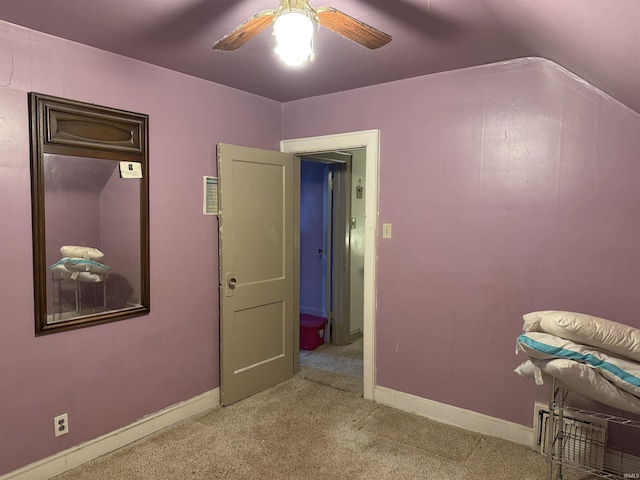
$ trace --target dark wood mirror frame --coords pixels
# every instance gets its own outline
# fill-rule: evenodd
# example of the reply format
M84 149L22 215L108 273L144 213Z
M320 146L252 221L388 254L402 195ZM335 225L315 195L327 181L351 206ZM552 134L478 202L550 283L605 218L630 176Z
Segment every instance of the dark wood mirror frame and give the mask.
M34 287L35 309L35 334L41 335L106 323L146 314L150 312L149 233L148 121L149 116L35 93L29 93L31 140L31 165ZM47 154L58 156L82 157L83 165L91 170L91 159L99 159L117 162L113 169L120 167L120 162L140 163L142 174L140 179L139 204L139 226L135 224L134 235L139 233L140 241L134 256L140 267L135 303L113 308L107 308L107 288L103 286L102 311L72 315L67 319L50 321L47 292L49 269L47 258L47 245L45 187L46 174L45 161ZM77 297L78 281L75 276ZM101 281L106 285L107 276Z

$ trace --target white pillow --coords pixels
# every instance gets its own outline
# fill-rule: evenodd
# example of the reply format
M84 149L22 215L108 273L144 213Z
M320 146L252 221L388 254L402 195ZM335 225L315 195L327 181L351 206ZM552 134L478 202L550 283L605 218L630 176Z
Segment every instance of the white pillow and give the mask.
M524 322L524 331L528 332L533 331L545 332L583 344L612 352L640 362L640 329L590 315L572 312L560 311L541 311L527 314L523 316Z
M63 279L68 280L73 280L81 282L93 283L97 283L102 281L102 276L96 273L86 272L71 271L64 265L58 262L50 267L49 266L49 270L53 271L58 272Z
M532 312L524 315L523 318L524 321L523 326L523 332L532 332L541 331L540 324L541 314L545 313L547 312Z
M535 373L541 371L548 375L555 377L563 388L580 394L612 407L640 415L640 398L633 395L617 387L602 376L594 369L585 364L566 359L540 360L531 358L515 369L516 373L531 378L542 379L549 382L549 377Z
M582 345L542 332L526 332L517 337L518 347L524 351L532 358L543 359L561 358L585 364L595 369L605 378L620 388L640 398L640 364L630 360L610 355L603 351Z
M102 252L96 248L83 246L62 246L60 249L61 257L81 258L93 260L98 262L102 262L105 256L103 252Z

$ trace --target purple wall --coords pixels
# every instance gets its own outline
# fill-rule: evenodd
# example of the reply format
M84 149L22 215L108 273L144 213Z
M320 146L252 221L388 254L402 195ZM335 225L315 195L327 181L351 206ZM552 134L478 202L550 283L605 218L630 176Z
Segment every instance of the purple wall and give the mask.
M433 75L284 104L284 138L293 138L371 129L381 129L379 223L393 223L393 239L378 241L376 364L378 385L531 426L533 400L546 398L546 391L512 372L526 358L514 354L516 336L520 333L523 313L540 309L563 309L586 312L640 327L640 297L637 293L640 276L640 187L640 161L640 116L546 60L528 59Z
M301 313L307 313L319 316L325 316L323 300L324 264L318 250L324 248L324 188L328 167L324 164L312 162L301 162L300 220L300 307Z
M1 474L129 424L143 416L218 387L218 308L217 223L215 217L202 215L202 175L216 175L216 143L225 142L277 150L281 134L282 104L198 79L0 22L0 185L0 322L0 470ZM79 330L34 338L28 108L26 95L30 90L142 113L150 115L150 155L151 313L146 316ZM52 417L68 411L71 434L57 438L53 436Z
M216 175L215 146L219 141L277 150L280 139L381 128L380 222L393 222L393 240L379 240L377 335L377 384L524 424L531 424L532 401L545 393L511 371L523 358L513 354L523 312L549 308L578 310L639 326L637 286L640 275L639 161L640 116L543 60L517 61L419 78L288 103L286 105L0 22L0 58L11 59L0 68L0 306L0 474L134 422L143 416L218 386L217 224L213 217L202 216L202 175ZM151 315L41 338L34 338L27 91L35 91L150 114ZM51 431L53 415L69 412L71 433L55 440Z

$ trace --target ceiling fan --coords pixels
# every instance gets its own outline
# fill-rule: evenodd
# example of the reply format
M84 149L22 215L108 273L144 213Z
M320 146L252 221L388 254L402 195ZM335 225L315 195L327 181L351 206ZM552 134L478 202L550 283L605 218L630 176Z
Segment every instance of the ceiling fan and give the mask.
M299 65L312 55L311 39L314 26L313 22L323 26L330 30L367 48L374 49L384 46L392 40L391 36L364 23L336 9L327 6L315 8L311 7L308 0L280 0L279 6L275 9L261 11L240 25L213 45L213 50L232 51L237 49L246 43L267 27L273 24L278 45L275 50L288 64ZM294 49L297 54L292 62L287 61L282 51ZM297 21L303 22L299 27ZM297 36L302 32L304 37Z

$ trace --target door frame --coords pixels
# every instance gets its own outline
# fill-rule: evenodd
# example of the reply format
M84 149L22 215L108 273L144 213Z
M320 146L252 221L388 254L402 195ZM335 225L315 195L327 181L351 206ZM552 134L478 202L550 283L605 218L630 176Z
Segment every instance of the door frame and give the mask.
M351 200L349 195L351 182L350 175L351 161L350 158L344 169L336 168L331 172L335 173L333 180L333 203L330 207L332 219L335 226L328 241L334 244L331 259L331 263L328 267L329 286L328 295L333 303L331 333L330 341L336 345L348 345L350 336L350 321L349 314L351 302L351 290L349 280L351 268L350 261L351 257L350 228L349 224L351 205Z
M364 266L365 270L364 285L363 353L363 395L365 399L374 400L375 388L375 339L376 311L376 268L377 242L379 166L380 130L367 130L356 132L282 140L280 144L280 151L297 155L357 148L365 148L366 153L365 182L365 221ZM294 349L299 350L299 329L294 329ZM294 363L299 360L294 350ZM299 175L297 184L299 201ZM299 222L299 215L295 215L296 221ZM298 159L298 174L300 161ZM296 362L296 372L299 367Z

